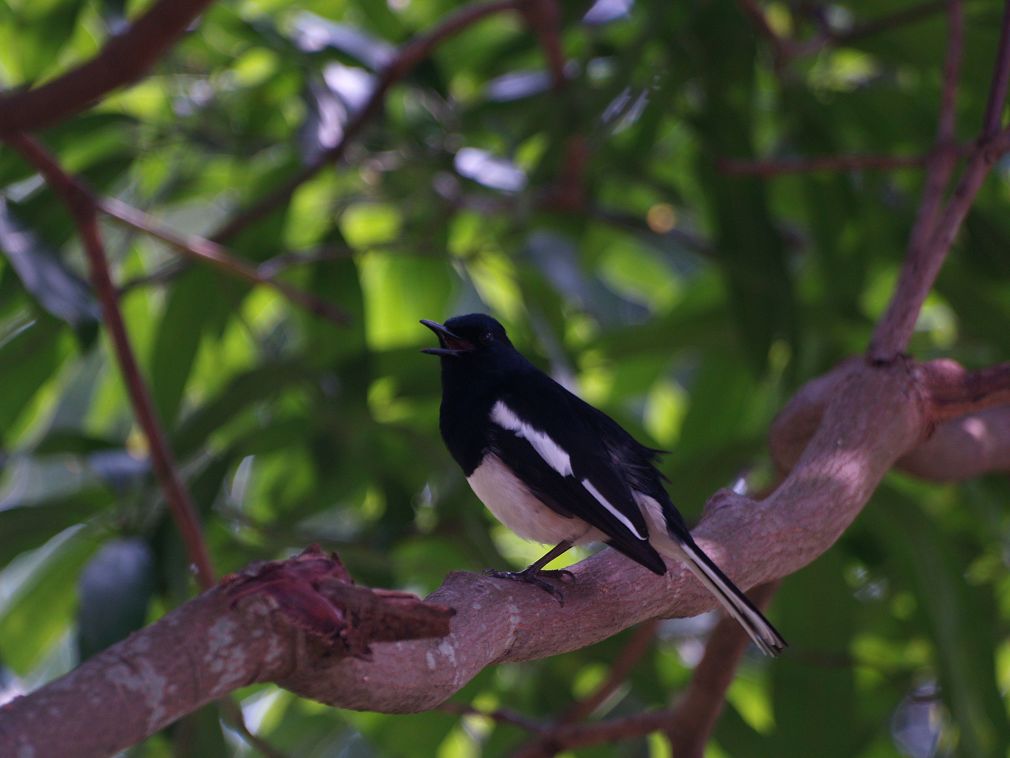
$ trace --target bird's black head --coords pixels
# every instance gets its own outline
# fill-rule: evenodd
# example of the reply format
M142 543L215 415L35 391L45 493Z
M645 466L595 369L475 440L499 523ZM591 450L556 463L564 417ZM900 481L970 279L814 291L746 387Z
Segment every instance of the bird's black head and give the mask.
M440 347L423 349L422 352L446 358L485 358L500 355L504 352L513 353L514 349L502 325L496 319L484 314L469 314L448 319L444 325L428 320L420 320L422 324L432 330L439 338Z

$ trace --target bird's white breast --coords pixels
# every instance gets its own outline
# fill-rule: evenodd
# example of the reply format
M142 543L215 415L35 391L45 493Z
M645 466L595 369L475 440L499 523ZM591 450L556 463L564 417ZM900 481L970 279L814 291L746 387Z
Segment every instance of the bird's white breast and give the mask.
M604 539L603 535L579 518L566 518L556 513L534 496L510 469L494 453L488 453L467 480L476 495L499 521L521 537L546 544L555 544L565 540L578 544Z

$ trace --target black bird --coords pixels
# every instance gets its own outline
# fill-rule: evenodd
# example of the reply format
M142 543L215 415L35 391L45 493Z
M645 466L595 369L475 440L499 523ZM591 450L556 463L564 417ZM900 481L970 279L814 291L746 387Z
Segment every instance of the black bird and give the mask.
M682 560L767 655L776 655L787 645L779 633L697 545L662 484L662 476L652 463L660 451L641 445L614 420L568 391L534 366L514 348L501 324L483 313L450 318L444 325L424 319L420 322L438 335L440 346L422 351L441 357L442 393L439 431L476 495L500 521L523 538L557 546L521 573L490 572L494 575L535 583L563 601L559 591L542 577L545 565L575 545L601 540L660 576L668 570L662 556Z

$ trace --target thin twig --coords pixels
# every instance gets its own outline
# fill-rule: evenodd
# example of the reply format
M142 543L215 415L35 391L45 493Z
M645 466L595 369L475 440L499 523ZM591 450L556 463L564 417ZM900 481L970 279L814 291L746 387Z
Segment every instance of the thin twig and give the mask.
M246 722L240 705L228 696L218 701L220 705L223 716L239 733L249 746L253 748L266 758L288 758L286 754L274 747L267 741L250 730Z
M987 104L980 137L984 140L994 137L1000 130L1002 115L1007 96L1007 85L1010 78L1010 25L1007 21L1010 16L1010 2L1005 2L1004 9L1004 15L992 80L987 100Z
M673 709L655 709L641 712L630 716L597 722L592 722L562 725L552 732L546 755L551 755L557 752L640 737L664 729L673 713ZM543 758L545 752L539 743L521 748L513 754L512 758Z
M735 672L749 644L748 636L734 619L724 616L716 626L707 642L704 655L694 670L690 684L673 709L666 731L676 758L702 758L712 731L724 706L726 692L733 680ZM749 595L757 607L764 609L777 588L779 582L771 582L754 589Z
M1001 153L996 150L1007 142L998 130L999 120L1006 98L1007 82L1010 72L1010 0L1005 0L1001 34L988 96L986 113L980 136L949 202L934 227L933 233L919 244L911 244L893 296L886 312L878 323L868 352L872 361L879 363L891 362L906 348L922 305L936 278L954 239L992 165ZM919 242L914 234L911 242Z
M638 626L619 655L614 661L606 678L595 690L586 697L572 704L559 719L560 724L581 721L589 716L620 687L643 656L648 653L654 641L659 622L656 618Z
M468 704L448 702L440 705L438 710L451 714L461 716L477 716L489 719L496 722L518 727L530 732L541 733L545 730L545 726L540 722L530 718L514 710L505 708L499 708L491 710L483 710Z
M552 86L555 91L561 90L566 82L565 69L565 58L561 38L561 9L558 0L526 0L517 6L528 26L536 35L545 57L552 79Z
M935 144L937 148L929 160L922 197L909 240L908 251L922 247L934 232L939 210L956 162L956 155L939 150L943 145L952 144L955 137L956 119L956 103L959 74L963 53L964 22L961 0L948 0L948 41L944 66L943 83Z
M719 159L716 166L720 172L729 175L760 176L766 177L786 174L834 171L892 170L914 168L921 168L930 160L928 155L901 156L856 154L857 155L839 155L793 158L784 158L772 160L757 160Z
M0 133L7 135L36 130L59 122L79 112L111 90L130 83L142 77L186 30L196 17L210 4L212 0L158 0L148 11L134 21L126 31L112 36L94 58L39 87L0 95Z
M552 725L541 730L542 734L528 744L518 749L517 754L532 758L536 756L549 756L557 752L558 744L555 734L563 726L584 720L590 715L619 688L639 661L650 649L659 623L655 618L638 626L617 658L612 664L605 680L591 693L586 697L573 703Z
M166 500L186 547L191 563L195 566L199 583L205 590L215 585L215 577L194 504L178 473L173 454L160 424L151 398L130 343L122 313L119 308L117 291L112 281L97 220L97 204L91 191L75 178L63 170L54 157L35 139L22 135L12 135L6 140L38 169L54 192L61 197L71 212L77 224L89 264L91 280L102 309L103 319L113 345L138 423L146 436L155 472L159 480Z
M240 259L218 243L195 235L184 236L177 234L159 223L141 211L114 198L96 198L97 208L118 221L162 241L187 256L210 264L226 273L252 283L273 289L292 302L315 314L341 325L348 323L349 317L339 308L289 284L264 273L256 267Z
M297 188L317 174L321 169L340 160L350 143L356 139L365 126L381 109L390 88L405 77L443 41L488 16L505 11L516 9L518 0L494 0L490 2L464 7L451 14L435 27L405 44L380 75L368 100L345 126L339 142L319 155L314 161L306 166L280 186L240 212L210 237L217 242L225 242L288 201Z

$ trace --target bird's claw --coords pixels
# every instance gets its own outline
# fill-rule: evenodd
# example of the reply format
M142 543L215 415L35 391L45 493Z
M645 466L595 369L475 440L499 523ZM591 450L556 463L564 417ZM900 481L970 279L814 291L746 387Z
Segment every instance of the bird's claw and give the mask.
M538 570L534 571L526 570L517 572L503 571L492 569L485 569L484 574L489 577L512 580L534 585L548 593L562 606L564 606L564 594L544 577L555 577L564 580L574 580L574 574L567 570Z

